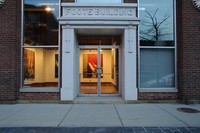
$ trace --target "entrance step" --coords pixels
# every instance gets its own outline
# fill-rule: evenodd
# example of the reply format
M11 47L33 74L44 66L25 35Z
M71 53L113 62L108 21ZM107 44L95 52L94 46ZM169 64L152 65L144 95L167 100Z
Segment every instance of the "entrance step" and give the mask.
M121 97L94 97L90 96L92 97L78 97L72 102L75 104L123 104L127 102Z

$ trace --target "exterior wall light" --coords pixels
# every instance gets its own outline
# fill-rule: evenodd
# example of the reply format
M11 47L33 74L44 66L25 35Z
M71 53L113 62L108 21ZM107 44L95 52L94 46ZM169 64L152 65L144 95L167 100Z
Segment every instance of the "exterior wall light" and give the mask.
M200 11L200 0L192 0L192 2L195 8Z
M6 0L0 0L0 7L2 7L5 1Z
M45 11L49 12L55 10L55 9L50 7L47 7L46 6Z

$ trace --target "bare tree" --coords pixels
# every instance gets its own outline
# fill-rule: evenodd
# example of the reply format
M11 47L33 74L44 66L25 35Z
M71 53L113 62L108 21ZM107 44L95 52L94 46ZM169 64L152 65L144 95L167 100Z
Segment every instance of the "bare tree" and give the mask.
M161 27L161 25L166 24L168 19L171 17L169 16L162 18L164 19L159 20L157 16L158 11L159 9L157 8L155 12L152 14L151 14L147 11L145 9L146 16L144 16L148 19L142 21L142 25L146 26L145 27L145 29L142 29L140 32L140 38L143 40L152 41L156 41L160 40L161 37L171 34L169 33L164 32L165 27Z

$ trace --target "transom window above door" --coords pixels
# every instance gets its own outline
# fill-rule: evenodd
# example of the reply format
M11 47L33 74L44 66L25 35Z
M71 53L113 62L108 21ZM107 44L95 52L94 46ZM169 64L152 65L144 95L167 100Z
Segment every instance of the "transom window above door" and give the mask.
M76 0L77 3L122 3L122 0Z

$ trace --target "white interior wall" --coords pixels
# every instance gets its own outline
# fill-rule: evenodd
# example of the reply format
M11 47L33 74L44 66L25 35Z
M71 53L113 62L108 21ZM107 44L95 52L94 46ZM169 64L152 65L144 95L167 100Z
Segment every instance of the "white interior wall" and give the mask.
M35 83L52 82L58 82L58 78L55 78L55 54L58 54L58 51L56 50L46 50L43 48L25 48L28 50L35 52L35 78L30 81L25 81L25 85L27 83Z
M103 70L102 68L103 72L103 78L101 78L101 82L112 82L111 73L112 75L111 65L112 61L111 63L112 59L112 55L111 50L102 50L101 54L103 54Z
M117 71L116 68L119 68L119 66L115 66L120 64L117 64L117 62L116 62L116 49L112 49L112 56L113 56L113 60L110 61L113 61L111 63L113 62L113 65L114 65L113 67L114 67L114 73L113 74L114 74L114 79L112 79L112 77L111 78L112 79L112 82L115 85L119 84L117 83L117 77L119 75L119 73L117 73ZM111 66L111 72L112 72L112 66ZM119 54L118 55L119 55ZM112 58L112 57L111 57ZM119 62L119 61L118 61ZM118 75L117 75L118 74ZM112 75L111 76L112 76Z
M45 63L44 62L44 50L40 48L35 48L37 49L33 48L35 49L31 49L34 50L35 54L35 78L31 81L36 82L45 82L44 75L44 67L43 67Z
M48 82L58 82L58 78L55 78L55 55L58 54L58 50L44 50L44 63L45 61L44 67L44 71L45 81Z

